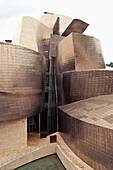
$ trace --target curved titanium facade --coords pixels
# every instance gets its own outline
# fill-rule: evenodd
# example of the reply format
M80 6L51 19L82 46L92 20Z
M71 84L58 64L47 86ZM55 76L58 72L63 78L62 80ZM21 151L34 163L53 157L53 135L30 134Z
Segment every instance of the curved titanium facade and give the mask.
M105 67L105 65L100 42L97 38L90 36L85 35L77 33L71 33L58 44L58 60L57 58L58 71L61 73L66 71L77 70L77 71L80 70L97 69L104 69Z
M42 99L44 87L45 77L45 61L44 57L37 52L20 46L4 43L0 43L0 121L21 118L36 114L40 112L42 107Z
M76 155L77 155L85 162L95 169L109 170L113 169L113 152L112 154L113 142L113 95L108 95L104 96L101 96L83 100L78 102L74 102L74 103L62 106L60 106L58 110L59 118L59 130L62 137L67 144L72 150Z
M72 71L63 73L63 86L65 99L65 103L70 103L76 101L82 100L84 99L93 97L103 95L113 94L113 71L111 70L88 70L86 71Z
M77 19L73 19L72 21L62 35L62 36L66 36L65 37L69 35L69 34L73 32L77 33L81 33L81 34L85 31L89 24L88 24L85 22L81 20Z
M71 33L71 34L59 42L58 46L57 65L57 81L58 101L58 105L62 105L66 103L64 99L63 89L62 85L63 83L63 73L67 71L71 71L73 70L77 71L82 70L100 69L104 69L105 67L105 65L101 48L100 42L98 39L91 36L84 35L77 33ZM67 87L69 83L68 81L65 85L65 88L67 88L66 85ZM69 94L68 91L67 93ZM79 89L79 86L78 87Z
M14 34L12 41L13 44L21 45L21 46L32 49L33 50L38 51L37 42L37 28L39 24L39 21L36 19L32 17L28 16L23 16Z
M60 20L59 27L59 35L66 36L70 34L72 32L74 32L83 33L88 26L88 25L90 25L85 22L81 20L77 19L73 19L67 16L58 14L55 14L55 16L59 17L59 22Z

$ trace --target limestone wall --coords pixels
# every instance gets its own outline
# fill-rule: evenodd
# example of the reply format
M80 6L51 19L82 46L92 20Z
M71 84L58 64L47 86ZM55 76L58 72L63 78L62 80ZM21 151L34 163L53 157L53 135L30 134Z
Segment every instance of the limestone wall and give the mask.
M8 152L11 151L19 149L23 147L27 147L27 118L23 119L10 120L1 122L0 123L0 154L1 154L8 151Z

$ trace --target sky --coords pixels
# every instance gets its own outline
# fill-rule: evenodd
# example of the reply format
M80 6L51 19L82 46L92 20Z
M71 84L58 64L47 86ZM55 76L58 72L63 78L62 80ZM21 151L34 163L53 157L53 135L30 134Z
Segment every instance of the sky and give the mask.
M0 41L7 39L12 39L14 33L22 16L31 16L37 19L41 17L41 14L42 16L44 12L52 12L52 13L65 15L71 17L75 19L80 19L90 24L84 33L84 34L93 36L99 39L100 39L103 53L104 57L106 63L113 62L113 0L0 0Z

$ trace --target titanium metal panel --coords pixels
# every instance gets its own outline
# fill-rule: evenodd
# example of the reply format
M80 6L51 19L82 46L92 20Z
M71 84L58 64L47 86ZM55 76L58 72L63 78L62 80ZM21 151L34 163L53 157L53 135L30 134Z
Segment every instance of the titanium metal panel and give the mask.
M6 43L0 43L0 121L2 120L6 120L25 117L35 114L39 113L41 111L42 105L42 100L45 82L45 59L42 55L35 51L19 46Z
M59 17L56 16L56 15L49 13L44 13L40 19L40 22L46 26L51 29L53 29L53 33L55 34L59 34Z
M83 71L74 71L64 72L63 75L63 86L65 99L65 103L69 103L93 97L103 95L113 94L113 70L87 70Z
M58 35L67 36L71 33L74 32L79 33L83 33L88 26L88 25L90 25L85 22L81 20L77 19L73 19L67 16L62 15L58 14L45 13L40 19L40 22L50 28L54 30L53 33Z
M81 34L85 31L89 24L88 24L85 22L81 20L77 19L73 19L69 26L67 28L63 33L62 36L66 36L65 37L69 35L69 34L73 32L77 33L81 33Z
M18 94L4 93L0 93L0 121L10 120L24 118L30 116L35 115L41 112L42 108L42 105L43 97L41 93L33 94L21 95L23 94L16 95Z
M29 48L33 50L38 51L37 42L37 31L39 23L40 22L36 19L32 17L28 16L23 16L14 34L12 42L14 44L21 45L21 46Z
M113 95L107 95L103 96L100 96L87 99L76 102L62 106L60 106L58 110L59 124L59 131L63 139L74 153L81 159L93 168L96 169L106 170L110 170L113 169L113 152L112 154L113 148L113 99Z
M75 58L75 70L79 70L96 69L103 69L105 68L105 64L103 55L102 51L101 44L100 40L94 37L86 35L79 34L73 33L73 43Z
M62 72L74 70L79 70L96 69L104 69L105 67L105 65L102 52L101 47L100 41L98 39L91 36L84 35L76 33L72 33L61 41L60 42L58 46L58 60L57 58L58 64L58 69L60 73Z
M40 22L38 26L37 33L37 41L38 49L39 53L43 54L46 58L47 60L49 56L48 50L49 50L50 37L52 33L53 35L53 29L48 27Z
M64 31L65 31L72 21L73 19L70 17L63 15L57 14L53 14L58 17L59 17L59 35L62 35Z

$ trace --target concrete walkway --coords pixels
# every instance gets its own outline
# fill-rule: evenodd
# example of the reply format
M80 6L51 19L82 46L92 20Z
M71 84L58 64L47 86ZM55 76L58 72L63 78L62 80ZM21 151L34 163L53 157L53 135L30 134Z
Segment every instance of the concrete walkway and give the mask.
M51 135L46 138L41 138L40 140L39 134L33 133L35 134L30 134L28 137L28 147L20 149L17 151L13 151L9 153L8 152L1 155L0 156L0 170L11 170L21 166L25 164L40 158L42 158L46 156L51 155L56 153L60 159L62 163L67 170L78 170L82 169L87 170L92 170L92 168L90 167L75 155L71 150L66 144L63 140L58 132ZM50 143L50 136L52 136L53 135L57 135L57 142L53 143Z

